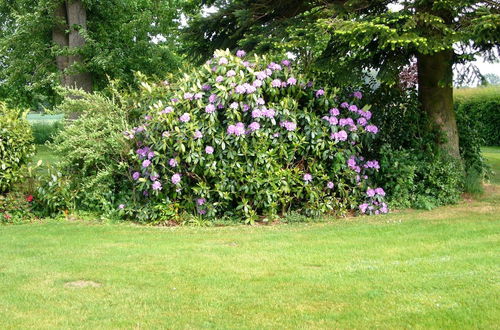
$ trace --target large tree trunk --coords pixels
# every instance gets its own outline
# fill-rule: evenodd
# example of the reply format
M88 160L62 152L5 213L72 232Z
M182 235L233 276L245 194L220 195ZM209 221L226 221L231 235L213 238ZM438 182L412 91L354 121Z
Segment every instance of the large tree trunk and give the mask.
M68 83L70 87L75 87L80 88L88 92L92 91L92 81L90 73L86 72L82 72L80 66L83 62L82 56L77 53L79 48L83 47L85 44L85 40L78 30L81 29L86 29L87 18L86 15L86 11L81 0L71 0L66 2L68 23L70 29L68 38L70 51L76 52L68 57L69 66L71 71L71 66L75 66L73 72L70 72Z
M52 39L54 43L62 48L68 48L70 55L58 55L56 58L57 69L61 72L61 82L63 86L82 89L88 92L92 91L92 81L90 73L82 71L83 65L83 57L78 53L80 48L85 45L85 40L81 34L79 29L86 29L86 12L81 0L71 0L62 2L54 11L54 17L56 21L52 33Z
M427 112L433 124L441 129L445 137L445 141L441 143L441 147L452 156L457 159L460 159L459 146L459 140L457 127L453 104L453 73L452 69L453 59L453 50L445 50L430 55L420 54L417 56L418 66L418 88L419 100L423 110Z
M69 45L69 41L66 32L68 28L67 24L66 9L65 3L61 3L54 11L55 24L52 31L52 41L61 49L66 49ZM61 83L64 87L68 85L67 78L65 71L68 66L68 56L64 55L56 55L56 63L58 71L61 73Z

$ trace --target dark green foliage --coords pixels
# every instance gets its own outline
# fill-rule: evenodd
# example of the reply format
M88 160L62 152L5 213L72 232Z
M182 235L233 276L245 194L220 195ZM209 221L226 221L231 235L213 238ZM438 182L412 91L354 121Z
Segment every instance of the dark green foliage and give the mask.
M458 94L455 98L455 107L457 115L457 120L461 120L462 123L459 128L469 127L469 129L476 130L483 141L476 142L476 144L483 142L481 145L496 146L500 146L500 88L495 88L479 88L475 90L464 91L458 90L456 94ZM461 139L460 143L470 143L465 139Z
M26 113L16 109L8 108L5 104L0 102L0 193L8 191L13 184L21 179L24 173L24 169L34 151L33 138L30 126L26 119Z
M52 142L57 135L63 128L63 123L58 121L49 123L38 122L32 124L32 128L34 139L34 143L40 145L44 144L47 142Z

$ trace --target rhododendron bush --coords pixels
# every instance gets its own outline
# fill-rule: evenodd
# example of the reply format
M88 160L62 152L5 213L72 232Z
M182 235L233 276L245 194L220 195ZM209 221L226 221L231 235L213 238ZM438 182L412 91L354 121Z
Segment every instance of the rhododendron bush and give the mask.
M307 214L329 212L342 215L349 210L370 214L387 212L383 188L371 186L371 175L380 167L376 160L363 158L359 151L368 146L379 128L369 122L372 116L368 106L363 106L360 91L340 97L335 89L318 86L299 72L290 60L272 62L263 57L247 57L243 51L238 51L235 56L226 51L217 51L212 59L201 68L193 71L176 80L155 85L143 83L140 107L143 112L139 126L124 133L133 146L131 152L136 160L129 173L135 187L134 196L130 203L118 206L126 214L134 214L139 206L151 210L149 217L157 217L159 213L172 215L185 213L207 217L236 216L251 221L263 216L283 215L293 210Z

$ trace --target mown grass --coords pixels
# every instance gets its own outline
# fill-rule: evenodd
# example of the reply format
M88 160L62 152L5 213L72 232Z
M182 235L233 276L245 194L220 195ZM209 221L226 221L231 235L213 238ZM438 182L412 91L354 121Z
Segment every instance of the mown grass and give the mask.
M488 161L493 171L493 174L491 178L490 177L490 182L494 184L500 185L500 147L483 147L482 149L483 155Z
M2 328L216 328L266 329L285 328L451 328L497 328L500 323L500 244L500 186L488 185L485 197L429 211L403 211L384 216L341 219L326 223L253 227L194 228L190 227L158 228L88 222L51 222L39 224L0 227L0 324ZM91 281L99 287L67 287L75 281ZM496 154L500 149L485 149L485 155Z
M458 101L466 99L479 98L483 98L498 97L500 94L500 86L490 86L486 87L466 88L454 89L454 99Z

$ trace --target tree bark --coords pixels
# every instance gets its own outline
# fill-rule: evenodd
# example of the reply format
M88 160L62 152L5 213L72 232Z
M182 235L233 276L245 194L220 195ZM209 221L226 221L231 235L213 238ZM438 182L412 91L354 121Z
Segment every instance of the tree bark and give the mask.
M453 73L452 69L453 59L453 50L449 49L432 54L421 54L417 55L418 74L418 89L419 99L422 108L429 116L433 124L440 128L444 134L445 140L440 143L440 147L456 159L460 159L459 146L459 140L455 114L453 104Z
M68 29L67 22L66 11L66 7L64 3L61 3L54 11L55 24L52 31L52 39L53 43L63 49L69 46L69 41L65 31ZM61 73L61 83L64 87L68 85L67 78L65 71L68 66L68 56L64 55L56 55L56 63L58 71Z
M83 58L78 52L85 44L85 40L81 34L79 29L86 29L87 18L85 8L81 0L69 0L61 3L54 11L54 17L56 21L52 31L52 39L54 43L62 48L68 48L70 55L60 55L56 56L57 69L61 72L61 84L66 87L79 88L88 92L92 92L92 78L90 73L82 71L83 65Z
M81 34L79 29L86 29L87 23L86 11L81 0L71 0L66 2L67 15L67 19L69 27L69 32L68 39L69 49L75 53L68 57L69 68L74 67L74 72L70 72L68 84L72 87L80 88L90 93L92 89L92 81L90 73L86 72L82 72L78 66L83 63L83 59L81 55L77 54L78 50L85 45L85 40Z

